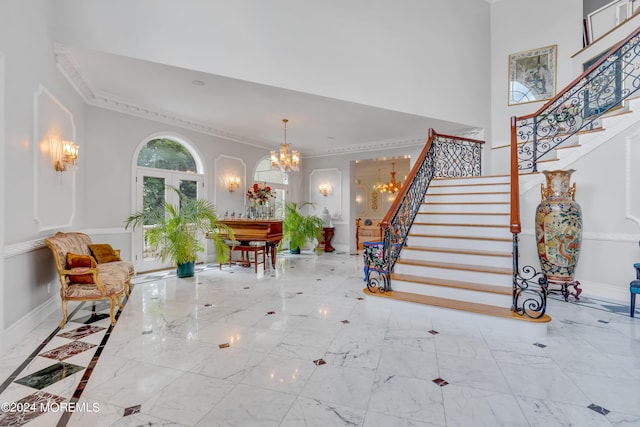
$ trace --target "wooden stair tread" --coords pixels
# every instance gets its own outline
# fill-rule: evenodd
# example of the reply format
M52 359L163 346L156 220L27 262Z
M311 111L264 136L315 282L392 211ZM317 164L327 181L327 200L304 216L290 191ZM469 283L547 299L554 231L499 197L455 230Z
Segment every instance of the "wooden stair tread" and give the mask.
M441 205L494 205L498 204L507 205L511 202L491 202L475 201L453 202L432 202L434 201L424 202L423 200L422 204Z
M574 145L560 146L555 148L555 150L561 150L573 148L578 148L583 146L580 144L576 144Z
M495 237L474 236L446 235L424 234L415 233L409 233L408 237L434 238L459 239L481 240L492 241L499 241L510 242L513 240L509 238Z
M496 252L465 249L442 248L440 247L416 246L405 246L402 250L412 250L430 252L438 252L454 254L476 255L481 256L487 256L504 257L511 258L513 253L503 252Z
M452 309L474 313L514 320L538 323L547 323L551 321L551 317L545 314L540 319L533 319L526 316L521 316L507 308L483 304L473 303L443 298L397 291L389 291L382 293L375 293L371 292L366 288L362 291L367 295L420 304Z
M457 184L438 184L430 185L429 188L437 188L458 187L466 187L481 186L502 185L508 185L511 183L508 181L503 181L505 182L501 182L493 183L495 182L485 183L479 183Z
M468 290L506 295L512 295L512 288L505 286L481 284L479 283L454 280L418 276L407 274L395 274L391 274L392 284L394 280L424 284L445 287Z
M493 178L500 177L510 177L510 175L508 174L500 174L498 175L486 175L462 177L439 177L433 178L432 182L433 181L458 180L469 179Z
M448 223L426 223L422 222L414 221L413 225L426 226L444 226L467 227L473 227L496 228L509 228L509 225L504 225L482 224L470 224Z
M478 272L499 274L512 275L512 269L508 268L492 267L477 265L450 263L419 260L399 258L397 264L411 265L427 267L432 267L456 270L473 271Z
M417 215L468 215L489 216L494 215L505 216L509 216L511 213L495 212L418 212Z
M511 194L508 192L461 192L439 193L431 193L427 192L426 197L439 196L450 196L471 195L498 195Z

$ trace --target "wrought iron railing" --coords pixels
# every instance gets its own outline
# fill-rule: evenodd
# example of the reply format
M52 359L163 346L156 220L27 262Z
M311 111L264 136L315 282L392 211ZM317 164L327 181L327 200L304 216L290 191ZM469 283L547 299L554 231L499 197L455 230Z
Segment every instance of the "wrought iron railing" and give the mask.
M367 242L363 243L364 253L364 279L370 292L383 292L391 290L390 275L404 245L408 234L423 201L430 183L434 177L456 177L477 176L481 175L481 150L483 141L454 136L436 134L433 129L429 129L429 138L392 205L381 223L384 233L383 242Z
M551 151L569 139L578 132L592 129L596 120L603 114L622 105L624 101L640 89L640 27L633 34L610 50L568 86L534 114L515 118L518 170L537 172L538 161Z
M596 121L600 116L623 105L623 101L635 94L640 88L640 27L626 38L612 48L582 74L542 107L535 114L511 118L511 207L510 226L513 237L513 294L512 311L533 318L540 318L545 314L547 298L547 283L545 275L529 265L520 269L518 257L518 236L521 231L519 192L519 173L524 172L537 172L538 162L548 153L571 138L580 131L593 129Z

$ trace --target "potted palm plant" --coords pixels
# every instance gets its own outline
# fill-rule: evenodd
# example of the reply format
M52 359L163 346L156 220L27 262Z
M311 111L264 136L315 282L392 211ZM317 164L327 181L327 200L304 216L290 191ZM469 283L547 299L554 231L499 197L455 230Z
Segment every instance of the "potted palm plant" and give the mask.
M301 249L307 240L312 240L317 237L323 227L323 223L322 219L315 215L305 215L300 211L304 206L309 205L313 206L312 202L304 202L300 204L293 202L285 202L285 213L283 223L283 241L288 241L291 254L299 254Z
M193 276L198 253L205 249L200 236L206 234L213 244L218 260L222 264L228 260L230 250L225 241L225 236L233 240L233 232L227 225L217 223L218 219L214 205L210 201L188 198L178 190L170 187L180 195L180 206L175 206L166 201L157 208L134 213L127 218L125 228L132 227L132 229L148 224L154 225L146 230L145 238L151 250L161 258L163 262L170 259L176 267L178 277L189 277Z

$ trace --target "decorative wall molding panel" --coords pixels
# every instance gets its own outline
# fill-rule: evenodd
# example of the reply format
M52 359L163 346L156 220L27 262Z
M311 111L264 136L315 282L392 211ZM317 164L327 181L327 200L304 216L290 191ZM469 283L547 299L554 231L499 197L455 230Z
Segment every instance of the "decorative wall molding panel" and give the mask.
M637 196L640 194L640 171L637 165L632 164L632 158L637 158L640 154L640 148L638 144L640 141L640 134L636 134L625 139L625 152L626 150L625 161L625 217L640 227L640 197Z
M320 216L325 206L328 210L334 222L341 220L342 210L342 174L340 170L336 168L329 168L325 169L315 169L310 172L309 177L309 201L313 203L315 208L314 214ZM326 197L321 194L319 190L319 185L326 185L330 187Z
M219 155L215 161L214 185L214 197L216 209L218 216L222 217L226 211L230 212L235 212L235 214L244 213L246 196L247 185L253 185L253 179L248 177L246 171L246 165L243 159L225 155ZM231 176L236 176L240 177L240 186L232 192L229 191L225 180Z
M76 204L76 174L72 168L64 172L56 172L50 153L50 138L57 138L76 142L76 129L72 113L50 92L41 84L34 96L34 121L33 160L34 186L33 197L34 210L33 215L37 225L38 231L44 231L68 227L72 225Z

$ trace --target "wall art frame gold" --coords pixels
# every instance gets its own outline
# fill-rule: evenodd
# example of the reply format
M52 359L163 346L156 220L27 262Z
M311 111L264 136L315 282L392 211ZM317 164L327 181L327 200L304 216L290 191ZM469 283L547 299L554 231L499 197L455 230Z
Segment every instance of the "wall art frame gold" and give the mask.
M556 79L557 45L553 45L516 53L509 55L509 78L508 97L509 105L514 105L547 100L552 98L556 92Z

